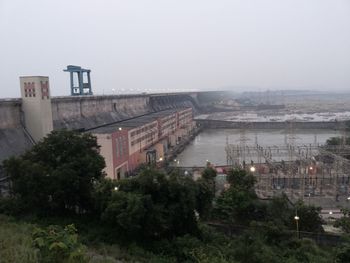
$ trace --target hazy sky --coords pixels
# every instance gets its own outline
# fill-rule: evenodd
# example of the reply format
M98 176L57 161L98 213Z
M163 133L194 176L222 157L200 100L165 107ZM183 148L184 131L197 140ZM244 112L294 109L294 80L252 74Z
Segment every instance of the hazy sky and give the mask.
M255 87L259 89L301 88L326 89L350 89L350 0L82 0L0 0L0 97L19 97L19 75L46 75L50 77L52 95L69 95L69 74L62 71L68 64L79 65L92 70L92 79L93 91L97 94L110 94L114 88L116 93L127 92L151 92L179 90L219 89L223 87Z

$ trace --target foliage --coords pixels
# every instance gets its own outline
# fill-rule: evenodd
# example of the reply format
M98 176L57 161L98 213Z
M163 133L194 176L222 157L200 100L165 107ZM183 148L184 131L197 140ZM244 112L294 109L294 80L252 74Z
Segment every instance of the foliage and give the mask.
M102 215L102 220L117 229L118 235L127 236L131 238L136 239L139 232L143 227L143 221L146 216L146 208L149 197L143 197L141 194L118 191L119 192L114 193L107 207Z
M326 145L333 146L341 145L343 142L343 138L341 137L332 137L328 139L327 138ZM347 145L350 145L350 137L346 137L344 142L346 146Z
M196 196L196 210L199 214L199 216L203 219L208 219L210 216L215 195L215 178L217 175L216 170L210 167L208 167L202 172L202 176L196 182L196 189L197 187Z
M39 250L40 262L55 263L76 263L80 263L87 262L88 260L85 254L87 249L78 241L77 229L73 225L69 225L64 228L57 226L50 226L46 229L36 228L33 233L34 246Z
M100 215L107 207L108 202L110 201L112 197L112 193L114 192L115 187L117 187L117 181L113 180L109 178L103 178L100 180L95 182L92 194L93 204L93 209L95 214Z
M14 197L0 197L0 214L4 214L12 216L18 216L28 211L27 209L22 202L18 198Z
M54 131L28 151L20 157L13 157L3 162L5 171L11 178L13 192L29 210L39 213L43 213L50 212L54 214L64 214L68 212L83 212L90 211L93 207L92 195L94 183L98 181L103 177L102 170L105 165L103 157L98 154L99 149L96 138L89 134L81 134L71 131L61 130L63 131Z
M254 176L250 173L248 173L244 170L234 169L236 170L230 170L228 174L227 179L228 182L233 188L245 191L254 191L254 187L256 180Z
M229 172L228 179L229 184L230 182L230 188L222 193L216 200L216 205L214 210L215 216L219 219L231 224L249 224L250 220L255 220L259 218L263 212L263 206L259 201L254 191L254 187L255 179L252 174L248 174L243 170L233 170Z
M213 180L217 175L217 174L216 170L210 167L206 167L202 173L202 178L206 180Z
M303 262L308 263L310 262L325 263L333 262L333 258L332 251L328 251L317 246L313 240L307 239L291 239L283 243L283 247L282 245L278 247L278 250L281 254L283 258L282 262L295 263Z
M334 225L335 227L339 227L346 233L350 233L350 210L345 208L342 208L341 211L343 214L343 216L335 221Z
M202 219L206 219L210 217L212 209L212 206L213 200L215 196L215 184L213 179L209 180L207 180L203 178L199 178L196 182L197 189L196 196L196 209Z
M313 232L323 232L323 228L322 227L323 221L320 215L321 209L320 207L316 207L311 205L306 206L303 202L299 201L296 205L297 212L299 217L299 229L300 231Z
M335 253L336 253L335 258L335 262L337 263L341 263L350 262L350 240L349 236L346 236L345 235L343 244L337 247Z
M230 187L229 189L222 193L220 197L216 200L215 213L216 217L227 223L233 224L244 225L248 224L251 220L255 219L259 212L259 202L254 192L241 190L234 187Z
M299 218L299 222L298 223L300 231L313 232L324 232L322 227L323 221L320 215L321 208L310 205L305 205L305 203L299 200L296 204L292 205L285 194L282 195L274 198L267 204L266 217L267 222L273 222L275 225L284 226L290 229L295 229L295 220L294 218L297 214Z
M102 220L118 233L120 238L133 239L133 238L147 240L174 236L197 232L197 224L194 212L196 205L196 186L194 181L188 177L177 174L173 174L168 177L157 171L149 168L142 171L138 177L119 181L118 191L112 194L112 197L102 215Z

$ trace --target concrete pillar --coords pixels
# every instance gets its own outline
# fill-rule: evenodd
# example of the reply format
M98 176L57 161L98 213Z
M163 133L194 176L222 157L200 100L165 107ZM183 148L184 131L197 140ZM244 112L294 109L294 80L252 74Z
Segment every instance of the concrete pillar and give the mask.
M88 70L87 74L88 78L89 94L90 95L92 95L91 86L91 82L90 73Z
M71 95L74 95L74 79L73 72L70 72L70 79L71 91Z

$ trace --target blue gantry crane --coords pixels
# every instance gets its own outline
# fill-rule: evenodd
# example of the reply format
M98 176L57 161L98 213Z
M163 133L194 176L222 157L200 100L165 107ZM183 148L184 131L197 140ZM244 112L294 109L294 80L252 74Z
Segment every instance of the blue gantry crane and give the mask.
M89 69L85 69L79 66L70 65L69 64L65 70L64 68L64 72L69 72L70 74L70 78L71 94L72 96L87 95L93 95L91 84L90 74L91 70ZM74 73L77 74L78 86L75 86L74 81ZM84 73L87 78L86 77L87 82L85 81L84 83Z

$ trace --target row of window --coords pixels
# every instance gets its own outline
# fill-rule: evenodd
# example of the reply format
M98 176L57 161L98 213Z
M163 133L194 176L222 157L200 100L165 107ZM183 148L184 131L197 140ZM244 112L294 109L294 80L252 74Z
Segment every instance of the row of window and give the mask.
M187 115L183 115L183 116L179 118L179 121L186 119L188 119L192 118L192 114L185 114Z
M126 155L127 153L127 140L125 136L120 136L116 138L116 157L119 158Z
M175 118L175 114L173 114L171 115L166 117L162 119L162 122L166 122L170 120Z
M27 97L36 97L35 83L33 82L25 82L24 85L24 96ZM41 86L42 99L46 98L49 99L49 93L48 82L42 82L42 81L40 82Z
M24 89L25 95L25 97L36 97L35 89L34 88L32 89Z
M176 121L172 121L174 122L171 122L163 126L162 125L162 130L164 130L170 127L172 127L172 129L175 129L176 123Z
M135 146L133 145L137 144L146 139L149 139L146 141L151 141L153 140L153 136L157 133L153 131L149 133L148 133L145 135L141 137L131 141L131 146Z
M187 109L189 110L184 110L180 112L179 111L179 116L180 116L187 113L191 112L192 114L192 109Z
M135 131L131 132L131 137L135 137L134 136L146 131L151 129L157 126L156 122L155 124L148 125L138 129Z

